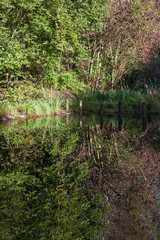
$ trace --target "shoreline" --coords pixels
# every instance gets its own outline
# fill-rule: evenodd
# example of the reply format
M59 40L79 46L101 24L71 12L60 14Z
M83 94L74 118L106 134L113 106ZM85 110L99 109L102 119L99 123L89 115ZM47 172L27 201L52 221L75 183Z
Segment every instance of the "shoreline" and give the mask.
M72 112L67 112L63 110L60 110L52 114L46 115L48 114L40 115L17 115L19 116L15 115L16 116L12 115L5 115L1 117L0 118L0 122L5 122L17 120L19 120L34 119L43 117L56 116L63 116L68 115L74 113Z

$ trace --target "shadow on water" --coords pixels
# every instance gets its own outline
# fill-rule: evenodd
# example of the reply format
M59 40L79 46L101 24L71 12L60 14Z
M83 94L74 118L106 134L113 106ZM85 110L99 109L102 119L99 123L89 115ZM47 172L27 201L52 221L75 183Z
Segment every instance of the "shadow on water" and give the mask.
M10 239L17 240L22 239L45 240L49 239L62 240L96 240L108 239L119 240L160 240L160 185L159 170L160 152L159 148L160 140L160 119L155 116L149 119L145 118L145 128L143 128L143 119L123 116L123 122L120 115L109 117L102 114L101 116L93 115L74 116L43 118L25 122L14 122L5 126L0 124L0 163L1 167L0 182L0 239L6 240Z

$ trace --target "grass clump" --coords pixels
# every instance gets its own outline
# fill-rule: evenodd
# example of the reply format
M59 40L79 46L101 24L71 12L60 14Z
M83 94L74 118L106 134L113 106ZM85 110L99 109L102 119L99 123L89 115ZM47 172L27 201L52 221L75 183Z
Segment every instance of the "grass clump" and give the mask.
M46 98L38 100L30 101L29 101L25 104L26 114L29 115L42 116L47 115L51 115L59 111L61 108L63 104L63 99L62 99L59 97L55 98Z
M7 116L21 117L36 116L40 116L51 115L61 111L64 106L64 102L63 98L58 96L54 96L53 93L52 89L43 89L45 88L38 89L34 88L30 88L30 86L21 86L23 87L18 87L7 92L3 101L0 105L0 117Z

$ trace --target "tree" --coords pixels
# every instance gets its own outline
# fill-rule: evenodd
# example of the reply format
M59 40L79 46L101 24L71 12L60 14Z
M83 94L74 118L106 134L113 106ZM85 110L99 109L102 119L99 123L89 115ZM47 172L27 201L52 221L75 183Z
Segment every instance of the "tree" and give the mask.
M111 11L111 14L109 18L106 18L104 29L104 36L103 40L104 50L102 61L103 61L103 65L108 65L108 71L106 68L106 74L109 74L113 86L117 82L121 80L123 76L136 68L141 66L142 63L147 65L153 55L156 55L159 45L159 30L160 26L159 21L159 15L157 7L155 5L155 1L142 1L117 1L111 1L110 7Z

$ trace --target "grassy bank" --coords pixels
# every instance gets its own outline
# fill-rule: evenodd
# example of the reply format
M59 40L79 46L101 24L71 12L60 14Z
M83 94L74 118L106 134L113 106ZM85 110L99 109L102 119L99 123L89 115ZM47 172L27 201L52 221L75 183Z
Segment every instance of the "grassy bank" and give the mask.
M56 93L51 89L37 88L33 86L28 86L23 85L23 86L4 92L1 94L0 111L0 118L3 119L25 118L30 117L37 117L51 115L60 114L64 112L65 96L63 92L62 93L56 92Z
M98 91L94 92L89 90L84 90L86 91L80 93L75 96L71 92L67 91L58 91L51 89L38 88L31 85L25 85L1 92L0 113L0 118L10 118L8 119L17 118L21 118L34 117L45 116L49 115L62 114L66 113L66 99L69 98L70 112L78 112L79 108L79 99L83 99L83 112L90 112L99 113L100 109L100 103L103 99L104 113L116 113L118 108L118 103L121 102L125 113L140 112L141 110L142 103L145 102L147 107L147 111L151 113L160 113L160 95L159 91L153 90L146 90L145 92L128 89L122 89L110 91L102 92Z
M107 91L103 93L98 91L94 92L90 91L87 91L83 94L77 97L83 100L83 111L86 112L93 112L98 113L100 110L100 105L101 99L103 102L103 106L105 114L106 113L116 113L118 109L118 105L120 101L121 102L123 107L123 111L126 113L131 113L136 111L140 113L143 102L144 103L146 103L148 113L160 113L160 95L159 91L153 90L152 91L146 90L145 92L128 89L118 89L120 90L108 91ZM77 99L77 102L72 102L73 107L75 110L75 112L78 108L79 102Z

